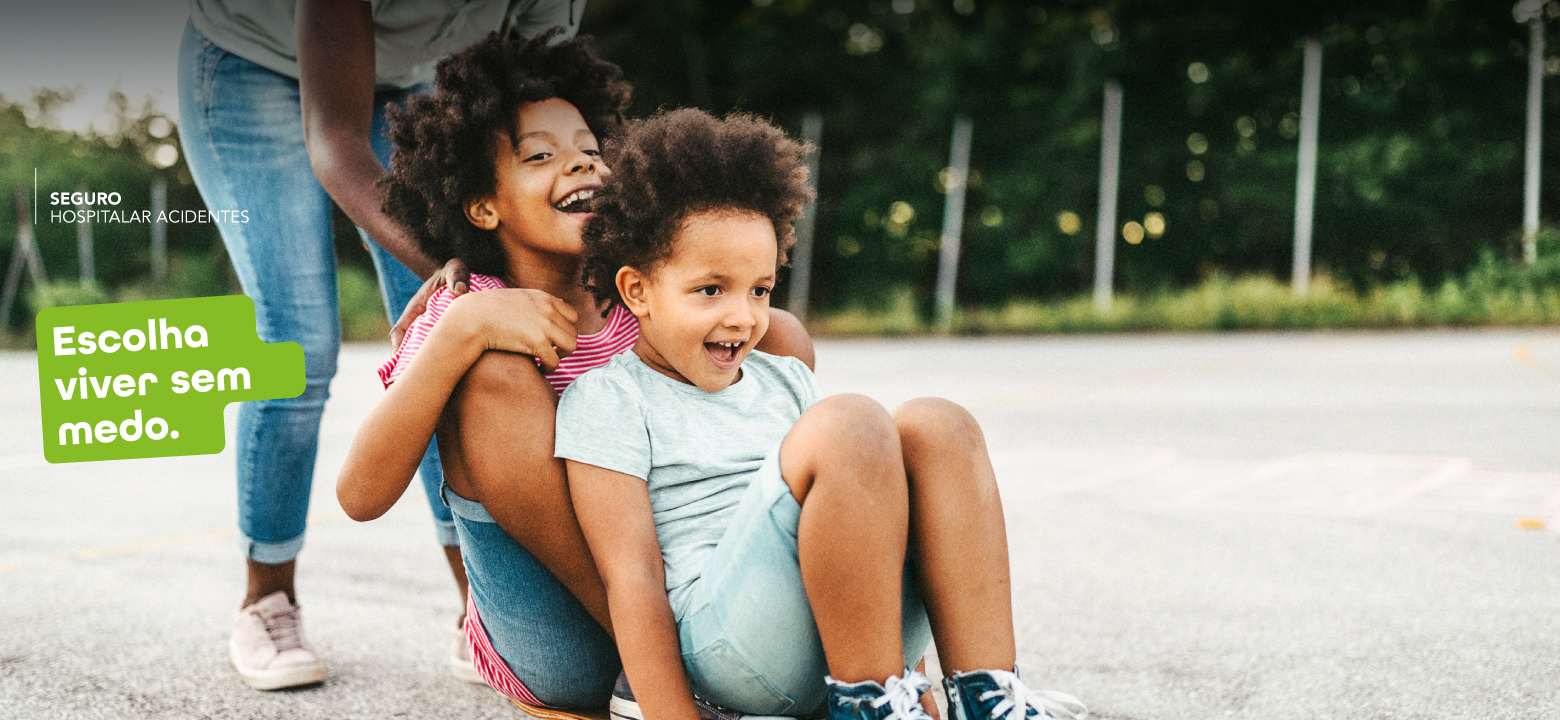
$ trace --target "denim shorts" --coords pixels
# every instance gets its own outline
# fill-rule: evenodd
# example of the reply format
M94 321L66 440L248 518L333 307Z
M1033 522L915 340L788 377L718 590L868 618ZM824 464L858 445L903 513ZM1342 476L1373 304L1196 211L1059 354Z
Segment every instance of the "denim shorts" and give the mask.
M576 598L539 560L506 533L480 503L456 495L445 483L440 491L453 513L469 581L469 593L490 643L516 677L537 700L554 708L606 707L621 666L614 642Z
M693 582L687 611L678 623L683 660L695 692L715 704L753 714L798 715L814 712L825 704L828 668L818 631L803 585L798 556L798 525L801 508L780 474L778 444L757 472L731 518L729 528L706 561L701 576ZM906 667L916 667L932 639L928 617L908 562L903 579L902 634Z

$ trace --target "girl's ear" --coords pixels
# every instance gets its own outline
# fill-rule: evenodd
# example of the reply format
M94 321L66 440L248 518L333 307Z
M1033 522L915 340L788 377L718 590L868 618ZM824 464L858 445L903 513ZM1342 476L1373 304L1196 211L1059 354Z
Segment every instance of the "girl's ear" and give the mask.
M638 318L643 320L648 314L646 277L635 268L628 266L621 267L615 277L615 284L626 308Z
M493 207L493 197L482 197L469 200L464 208L467 219L475 226L483 230L491 231L497 229L499 222L499 218Z

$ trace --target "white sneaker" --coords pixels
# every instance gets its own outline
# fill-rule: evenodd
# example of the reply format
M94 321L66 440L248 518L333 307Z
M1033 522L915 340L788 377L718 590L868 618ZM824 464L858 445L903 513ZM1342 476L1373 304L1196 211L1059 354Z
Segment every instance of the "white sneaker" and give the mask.
M291 602L284 591L277 591L240 610L235 620L230 643L230 658L247 686L261 690L272 690L324 682L325 677L323 666L316 653L303 634L300 607Z
M473 662L473 657L468 638L463 628L457 628L453 651L449 659L451 673L455 678L464 682L481 685L486 684L475 668Z

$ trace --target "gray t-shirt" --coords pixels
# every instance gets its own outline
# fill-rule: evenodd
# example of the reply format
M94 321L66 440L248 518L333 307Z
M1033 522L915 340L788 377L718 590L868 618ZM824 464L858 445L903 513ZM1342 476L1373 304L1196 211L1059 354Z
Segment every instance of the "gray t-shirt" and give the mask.
M676 618L683 618L692 581L700 575L706 557L722 537L730 518L754 474L803 413L820 398L814 374L798 359L753 351L745 358L740 379L722 391L711 393L660 374L630 350L580 377L562 394L556 414L556 456L646 479L664 565L667 591Z
M376 86L406 88L433 81L436 60L461 50L492 32L513 26L520 37L531 37L556 26L565 28L565 37L574 37L586 0L366 0L371 3L375 38ZM204 37L222 49L288 77L298 78L295 35L295 0L190 0L191 22Z

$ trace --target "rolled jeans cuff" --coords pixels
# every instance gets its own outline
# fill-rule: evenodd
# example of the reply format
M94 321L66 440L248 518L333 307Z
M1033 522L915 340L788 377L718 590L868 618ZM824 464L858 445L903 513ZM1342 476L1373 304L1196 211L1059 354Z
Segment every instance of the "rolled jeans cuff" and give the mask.
M460 543L454 520L446 521L435 519L435 528L437 539L440 545L447 548L454 547L459 547Z
M294 560L304 545L305 537L303 533L292 539L278 543L263 542L244 536L240 534L240 546L246 558L255 562L266 564L281 564Z

